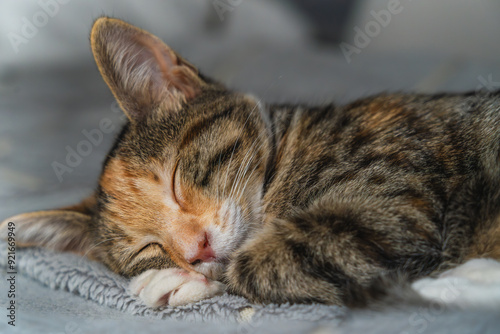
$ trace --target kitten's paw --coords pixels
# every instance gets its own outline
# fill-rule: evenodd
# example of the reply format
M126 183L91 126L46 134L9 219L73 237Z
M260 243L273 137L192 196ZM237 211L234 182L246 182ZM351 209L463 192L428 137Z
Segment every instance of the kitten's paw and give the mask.
M466 279L472 282L488 284L500 283L500 262L493 259L487 258L479 258L470 260L463 264L453 269L447 271L441 274L439 278L456 277Z
M473 259L455 268L444 272L438 278L423 278L412 283L412 288L418 292L422 297L440 304L457 306L463 308L496 308L500 307L500 262L490 259Z
M225 287L222 283L208 279L201 274L189 272L183 269L173 268L159 270L153 269L147 271L136 277L130 282L129 289L132 294L140 297L145 304L150 307L158 307L164 305L179 306L220 295L225 291Z

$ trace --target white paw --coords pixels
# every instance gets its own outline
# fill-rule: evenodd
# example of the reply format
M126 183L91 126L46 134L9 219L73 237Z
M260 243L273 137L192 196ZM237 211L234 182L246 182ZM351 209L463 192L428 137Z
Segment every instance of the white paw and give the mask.
M173 268L158 270L152 269L145 272L131 280L129 287L130 292L134 295L139 296L146 305L150 307L158 307L164 305L179 306L220 295L224 292L225 288L222 283L208 279L201 274L187 271L183 269Z
M455 268L442 273L439 277L441 278L452 277L464 278L472 282L488 284L500 283L500 262L492 259L486 258L480 259L474 259L470 260L463 264Z
M483 308L500 307L500 262L490 259L473 259L455 268L442 273L438 278L424 278L416 281L412 284L412 288L425 298L441 304L454 305L463 308L472 308L470 307Z

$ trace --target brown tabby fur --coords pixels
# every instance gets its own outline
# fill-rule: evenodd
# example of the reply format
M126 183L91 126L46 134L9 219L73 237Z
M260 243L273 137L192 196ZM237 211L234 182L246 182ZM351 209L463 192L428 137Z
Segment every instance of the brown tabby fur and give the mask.
M403 273L409 280L437 273L474 257L500 258L500 94L381 94L341 106L266 105L252 97L231 91L199 74L195 68L151 34L115 19L101 18L96 21L91 34L92 49L99 69L129 119L108 156L95 194L80 206L44 212L18 215L7 220L17 223L20 242L82 253L102 262L121 275L133 276L152 268L182 267L187 270L197 270L197 265L183 258L183 245L198 243L203 232L213 227L230 233L227 249L214 268L203 273L226 283L232 292L256 302L326 303L331 304L364 305L381 277ZM221 207L230 202L237 208L237 218L230 218ZM237 228L230 227L238 218L243 224Z

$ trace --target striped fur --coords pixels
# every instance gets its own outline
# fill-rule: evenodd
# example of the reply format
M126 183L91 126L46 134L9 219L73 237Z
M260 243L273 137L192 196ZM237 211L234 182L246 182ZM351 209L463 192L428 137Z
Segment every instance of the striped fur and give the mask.
M75 249L104 263L117 273L127 276L135 276L147 270L177 267L223 281L232 292L262 303L322 303L359 306L384 294L379 283L390 277L412 279L438 273L474 257L500 258L499 177L500 94L383 94L359 100L344 106L268 105L251 96L231 91L203 76L190 64L151 34L115 19L102 18L96 21L91 35L92 47L99 69L129 119L106 159L96 192L82 207L63 210L58 218L82 238ZM29 225L30 233L20 237L22 242L67 250L69 246L56 236L48 242L47 234L62 233L47 223L48 213L21 214L9 220ZM197 260L196 253L209 243L216 261ZM45 230L43 240L32 237L37 227ZM68 211L78 211L78 224L69 224L73 217Z

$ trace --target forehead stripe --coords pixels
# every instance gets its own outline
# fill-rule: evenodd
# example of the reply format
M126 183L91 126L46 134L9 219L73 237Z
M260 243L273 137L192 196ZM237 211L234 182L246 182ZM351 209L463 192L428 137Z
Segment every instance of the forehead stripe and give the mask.
M221 166L221 167L233 157L240 150L241 146L241 140L237 139L217 152L209 161L206 172L200 182L199 181L200 186L207 186L210 178L213 173Z
M200 120L195 123L190 127L185 136L181 142L179 149L182 149L195 139L214 125L218 119L226 118L230 113L232 111L232 107L230 107L221 112L211 115L208 117Z

